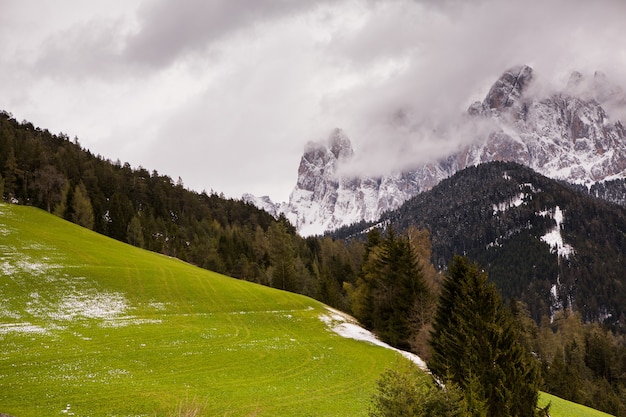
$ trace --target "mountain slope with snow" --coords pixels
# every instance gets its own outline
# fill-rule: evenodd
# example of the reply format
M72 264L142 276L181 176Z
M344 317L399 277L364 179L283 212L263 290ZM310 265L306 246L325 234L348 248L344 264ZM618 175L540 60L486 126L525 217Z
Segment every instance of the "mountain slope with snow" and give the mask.
M396 210L387 213L378 221L379 225L392 224L399 233L411 227L429 230L432 246L431 261L441 270L447 266L455 254L466 255L484 267L505 298L512 298L524 301L535 320L540 321L543 316L549 317L560 309L571 308L580 313L586 321L598 320L625 329L626 323L623 318L626 314L626 287L622 285L626 250L626 207L600 200L559 181L553 180L517 163L497 161L467 168L442 181L430 190L413 197ZM357 238L364 235L375 224L364 223L339 229L331 234L335 238Z
M518 66L505 71L493 85L484 99L471 105L464 119L469 144L440 160L418 165L411 169L380 176L355 177L341 174L341 169L353 159L354 153L350 141L344 132L337 128L326 142L308 144L300 163L297 183L287 204L277 205L265 200L256 204L271 212L284 213L303 236L319 234L362 220L369 221L377 219L386 211L397 208L409 198L431 188L442 180L467 167L493 161L509 161L523 164L544 175L589 187L602 181L626 178L626 130L620 120L613 121L605 109L626 104L626 96L621 88L610 83L603 74L597 73L588 80L575 71L566 86L559 89L542 90L536 86L534 70L528 66Z

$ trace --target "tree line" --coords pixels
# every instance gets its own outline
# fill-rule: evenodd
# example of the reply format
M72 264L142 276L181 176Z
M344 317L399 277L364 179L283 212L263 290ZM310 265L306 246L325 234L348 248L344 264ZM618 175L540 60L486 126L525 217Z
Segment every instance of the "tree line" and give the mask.
M552 317L544 316L540 323L534 322L524 302L512 300L506 305L488 274L476 263L465 257L455 256L441 278L429 286L419 261L413 263L412 272L405 270L415 282L411 285L399 285L404 291L383 286L389 272L384 270L375 278L371 276L365 280L379 280L379 284L365 284L359 280L360 285L371 285L370 308L363 310L367 314L386 305L386 295L376 294L376 288L381 288L403 299L395 305L404 306L405 321L398 321L395 314L379 314L378 318L369 322L370 327L389 342L399 341L426 359L433 378L426 377L413 367L400 365L386 371L380 378L372 403L371 416L549 416L549 405L544 409L537 407L538 389L617 416L626 416L626 337L597 322L584 322L581 315L568 308L560 310ZM385 268L389 258L384 247L394 244L398 237L391 234L379 241L375 233L367 242L378 241L380 264ZM352 293L356 306L368 301L367 292ZM404 330L408 328L408 334L400 330L397 335L406 335L403 339L388 335L389 329ZM417 309L421 294L421 300L430 300L429 309ZM365 260L362 275L372 274ZM417 322L415 318L417 311L426 312ZM419 336L426 343L412 344ZM408 278L395 280L400 284ZM411 322L407 328L401 324Z
M109 160L82 148L77 138L71 140L63 133L53 134L26 121L18 122L8 112L0 112L0 195L5 201L35 206L100 233L130 244L187 261L198 266L234 277L314 297L334 307L346 309L347 303L343 283L355 280L364 246L326 238L302 238L284 217L277 219L250 204L237 200L225 198L212 191L195 192L185 188L182 179L175 180L154 170L150 171L142 167L133 168L127 163Z

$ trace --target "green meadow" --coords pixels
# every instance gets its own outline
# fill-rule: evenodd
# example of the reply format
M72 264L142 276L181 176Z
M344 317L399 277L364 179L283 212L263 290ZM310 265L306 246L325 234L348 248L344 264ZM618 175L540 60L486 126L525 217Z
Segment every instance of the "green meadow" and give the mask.
M366 416L379 373L401 360L396 352L367 343L341 337L329 329L329 317L336 317L323 305L311 299L227 277L109 239L34 208L0 204L0 412L21 417L56 416ZM605 415L542 393L541 404L552 401L552 417Z
M182 414L180 409L199 408L208 416L324 416L366 415L377 376L400 357L394 351L335 335L321 318L329 313L325 306L311 299L227 277L121 243L79 227L34 208L0 204L0 411L20 417L65 415L88 416L150 416Z
M567 401L553 395L542 392L540 393L539 406L544 407L549 403L551 404L550 411L550 415L553 417L608 417L611 415L582 405Z

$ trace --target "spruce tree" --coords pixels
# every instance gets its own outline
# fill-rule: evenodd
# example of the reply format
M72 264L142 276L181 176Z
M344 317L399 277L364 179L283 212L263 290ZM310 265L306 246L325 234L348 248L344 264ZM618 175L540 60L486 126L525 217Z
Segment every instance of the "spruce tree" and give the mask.
M379 241L379 236L375 234L370 236L362 268L362 272L356 288L352 290L353 310L362 323L374 330L382 340L398 348L410 349L410 339L414 332L420 329L414 329L411 320L414 315L415 303L429 291L424 281L423 273L407 236L398 236L390 226L384 239Z
M431 343L432 357L429 366L435 376L443 381L450 381L475 396L477 386L486 403L489 416L532 416L535 412L538 397L539 373L534 360L519 342L519 330L512 315L504 306L494 285L488 282L487 274L465 258L456 256L449 266L434 319Z

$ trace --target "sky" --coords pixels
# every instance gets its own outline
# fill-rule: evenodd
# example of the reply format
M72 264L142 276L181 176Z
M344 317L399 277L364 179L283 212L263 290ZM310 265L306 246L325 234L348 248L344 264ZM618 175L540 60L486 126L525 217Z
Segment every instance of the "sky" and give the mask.
M362 173L378 174L436 158L468 139L462 133L446 134L473 101L482 100L495 80L510 66L529 64L546 83L564 83L573 69L591 77L597 69L626 90L626 1L622 0L314 0L110 0L98 2L79 0L0 0L0 108L53 133L64 133L94 153L181 180L188 189L224 193L226 197L239 198L245 193L270 196L276 202L286 201L296 182L299 162L307 142L325 140L334 128L342 128L352 142Z

